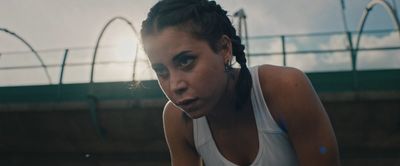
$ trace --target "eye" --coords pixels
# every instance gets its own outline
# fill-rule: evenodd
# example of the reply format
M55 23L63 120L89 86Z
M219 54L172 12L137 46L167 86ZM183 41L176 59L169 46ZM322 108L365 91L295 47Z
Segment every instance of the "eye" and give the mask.
M154 70L158 77L163 77L163 78L167 77L169 73L168 71L164 66L160 65L155 65L154 67L153 65L153 70Z
M179 68L188 69L192 66L193 63L194 65L195 57L193 56L186 55L179 57L179 59L177 61L177 65Z

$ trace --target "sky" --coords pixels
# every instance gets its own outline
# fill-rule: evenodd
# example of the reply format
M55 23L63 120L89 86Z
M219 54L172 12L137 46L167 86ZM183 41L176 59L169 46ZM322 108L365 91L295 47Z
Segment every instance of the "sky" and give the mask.
M40 55L47 65L52 64L60 65L64 54L64 49L70 48L67 64L82 63L90 63L94 47L101 30L110 19L117 16L125 17L132 22L137 32L140 30L140 26L151 6L155 4L158 0L0 0L0 27L16 33L27 41ZM344 26L342 17L340 0L217 0L230 15L242 8L246 11L249 36L262 36L318 33L327 32L344 32ZM35 57L24 44L11 35L0 31L0 86L6 86L32 84L46 84L48 82L41 68L20 70L1 70L1 68L18 66L41 65ZM122 55L135 52L138 36L122 21L115 21L105 32L101 42L97 62L114 61L133 61L132 55ZM301 59L288 56L288 65L294 66L307 71L322 70L349 69L349 55L340 53L329 56L304 55ZM312 44L319 49L340 48L345 48L345 36L337 35L311 41L305 38L290 38L285 48L292 51L299 51ZM95 69L95 81L111 81L130 80L132 75L132 64L126 64L113 65L107 64L98 64ZM362 14L369 0L345 0L345 13L349 29L353 31L357 30ZM389 29L394 28L390 18L382 6L376 6L370 14L364 30ZM378 59L374 56L369 54L382 54L380 53L365 53L365 57L360 67L373 66L394 68L400 66L400 56L393 56L397 52L385 52L383 56L388 57ZM90 66L78 65L66 68L63 82L70 83L87 82L90 77ZM375 36L365 36L362 41L363 46L399 46L398 34L388 33ZM272 52L281 50L280 37L256 41L250 43L250 52ZM139 50L141 63L135 68L141 79L150 79L154 78L151 70L146 69L146 59ZM267 63L282 65L282 57L259 57L252 59L254 63ZM60 67L48 68L51 76L51 81L54 85L59 82ZM400 5L399 0L389 0L388 2ZM237 25L237 19L232 18L233 22Z

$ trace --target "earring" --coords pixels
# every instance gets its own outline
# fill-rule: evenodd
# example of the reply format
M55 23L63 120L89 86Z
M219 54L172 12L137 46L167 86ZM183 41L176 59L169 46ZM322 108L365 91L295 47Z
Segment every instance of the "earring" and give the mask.
M231 65L229 59L224 65L224 71L227 73L231 72L233 68L232 67L232 63Z
M232 79L234 79L234 74L232 65L230 61L228 59L227 61L224 65L224 70L227 75Z

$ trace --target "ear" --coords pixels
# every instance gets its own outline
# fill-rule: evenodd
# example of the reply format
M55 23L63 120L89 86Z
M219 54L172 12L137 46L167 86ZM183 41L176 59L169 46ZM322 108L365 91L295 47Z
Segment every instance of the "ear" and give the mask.
M219 48L219 53L217 54L219 54L223 57L224 61L224 62L231 61L233 56L232 51L232 43L230 38L226 35L222 35L222 37L220 39L218 44Z

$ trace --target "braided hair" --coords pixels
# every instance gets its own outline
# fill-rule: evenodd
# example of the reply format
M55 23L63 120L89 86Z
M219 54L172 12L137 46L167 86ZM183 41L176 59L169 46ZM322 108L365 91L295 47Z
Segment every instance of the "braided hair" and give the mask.
M141 37L159 32L168 27L174 26L190 32L195 37L202 40L205 40L213 51L217 53L221 49L218 45L220 38L224 35L228 36L231 40L233 54L236 58L236 62L240 63L240 74L235 88L236 90L236 107L240 109L249 98L252 85L252 81L250 73L246 63L246 59L244 51L245 47L241 43L240 37L236 35L236 31L231 22L227 16L227 12L218 5L215 1L203 0L161 0L151 8L146 19L142 22Z

